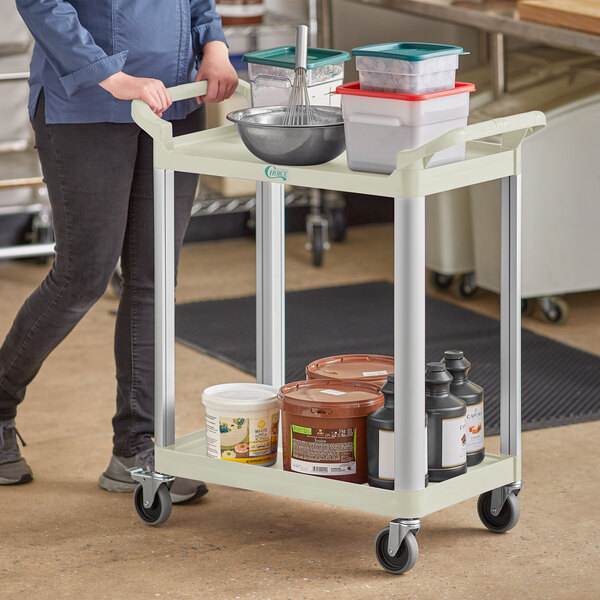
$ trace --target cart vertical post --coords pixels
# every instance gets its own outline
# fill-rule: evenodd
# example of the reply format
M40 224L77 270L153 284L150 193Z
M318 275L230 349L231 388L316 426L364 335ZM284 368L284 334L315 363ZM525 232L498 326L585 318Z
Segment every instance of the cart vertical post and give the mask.
M285 219L284 185L279 183L265 182L257 182L256 207L256 368L257 382L280 388L285 382L285 231L284 225Z
M174 293L174 273L175 269L174 246L174 171L154 168L154 183L155 299L155 445L161 447L173 444L175 440L175 424L174 420L175 404L175 361L174 330L175 326L174 311L175 300Z
M395 198L394 203L394 365L395 379L394 392L394 490L418 490L424 488L425 480L425 395L424 372L425 364L425 197L411 198ZM400 515L408 518L414 515Z
M501 408L500 417L501 453L517 455L521 455L521 174L503 177L501 184L501 390Z

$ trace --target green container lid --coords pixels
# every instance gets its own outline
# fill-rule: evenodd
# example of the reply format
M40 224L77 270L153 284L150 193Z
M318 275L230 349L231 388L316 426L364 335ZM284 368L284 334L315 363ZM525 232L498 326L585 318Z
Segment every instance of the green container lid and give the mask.
M265 50L257 51L246 53L243 57L243 61L249 63L265 65L282 68L295 69L295 46L283 46ZM312 48L309 47L307 51L307 68L308 70L332 64L343 62L350 60L349 52L328 49Z
M414 62L415 61L421 61L442 56L459 54L462 55L469 53L464 51L462 47L448 45L428 43L406 42L399 43L389 43L370 45L351 49L352 56L363 56L394 59Z

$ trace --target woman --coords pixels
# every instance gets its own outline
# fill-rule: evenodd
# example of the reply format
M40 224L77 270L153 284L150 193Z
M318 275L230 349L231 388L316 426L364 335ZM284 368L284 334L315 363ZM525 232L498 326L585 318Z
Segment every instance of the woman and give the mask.
M117 409L113 421L113 457L98 483L108 491L132 491L134 486L127 469L134 466L153 468L154 335L153 330L153 195L152 140L130 119L131 99L143 99L157 115L172 121L175 136L204 128L205 115L201 97L173 104L166 87L199 80L208 80L207 102L218 102L232 95L238 80L230 61L220 21L212 0L16 0L17 8L36 41L31 62L29 110L39 156L52 207L57 253L50 272L21 308L0 350L0 484L22 484L32 480L32 473L17 445L16 408L46 357L59 344L105 291L120 255L124 278L115 329L115 353L117 384ZM175 220L176 261L189 219L198 177L180 172L176 176ZM177 479L170 490L176 503L207 492L203 483Z

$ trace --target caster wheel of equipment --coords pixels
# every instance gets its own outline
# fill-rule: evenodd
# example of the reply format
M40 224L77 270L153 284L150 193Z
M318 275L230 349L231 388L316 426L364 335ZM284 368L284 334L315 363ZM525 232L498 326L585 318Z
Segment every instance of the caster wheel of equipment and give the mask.
M566 323L570 313L567 301L559 297L554 296L540 299L540 304L545 318L549 323L558 324Z
M520 507L518 499L514 493L510 493L507 498L498 515L493 515L491 511L492 490L481 495L478 500L477 508L480 519L485 526L491 531L497 533L503 533L508 531L516 525L519 519L520 513Z
M449 287L452 283L453 279L453 275L446 275L436 272L432 272L432 282L435 287L439 289L445 289Z
M344 207L335 207L330 212L332 239L335 242L343 242L346 238L347 221L346 212Z
M314 225L312 231L312 238L311 242L312 252L313 265L316 267L320 267L323 263L324 243L323 237L324 233L322 225Z
M379 563L385 570L392 574L400 575L412 569L416 563L418 556L418 544L416 539L412 532L408 532L404 538L398 551L395 556L390 556L388 550L389 526L380 531L375 540L375 552Z
M473 273L465 273L460 279L456 288L457 295L462 298L470 298L474 296L477 292L479 288L476 284L475 278Z
M532 298L521 298L521 310L522 316L530 316L534 313L536 301Z
M143 505L143 492L142 485L138 484L134 491L134 504L137 512L141 519L149 525L158 525L166 521L170 517L172 506L172 502L169 490L166 485L162 484L157 490L152 506L147 508Z

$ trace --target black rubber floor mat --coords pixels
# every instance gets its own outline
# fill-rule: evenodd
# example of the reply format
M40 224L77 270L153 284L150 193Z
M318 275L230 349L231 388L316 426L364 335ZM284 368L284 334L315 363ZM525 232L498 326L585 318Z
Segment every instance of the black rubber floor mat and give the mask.
M286 382L305 379L304 369L312 360L332 355L355 353L393 354L393 285L387 281L286 293ZM523 329L522 342L522 415L523 429L536 429L600 419L600 358ZM470 378L483 387L486 395L485 412L486 434L499 432L499 321L432 297L426 297L426 361L440 360L445 349L462 349L472 364ZM255 296L183 304L176 306L176 338L181 343L226 362L248 373L255 374Z

